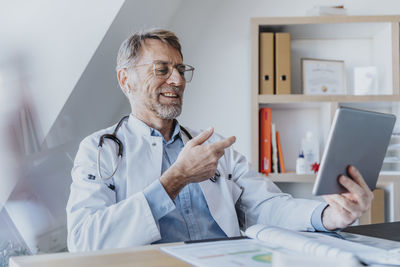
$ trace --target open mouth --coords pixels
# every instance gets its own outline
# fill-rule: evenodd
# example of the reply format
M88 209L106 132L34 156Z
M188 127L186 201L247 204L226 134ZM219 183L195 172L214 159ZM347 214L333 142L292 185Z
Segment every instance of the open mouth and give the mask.
M179 95L175 93L171 92L163 92L165 93L160 93L162 96L170 98L179 98Z

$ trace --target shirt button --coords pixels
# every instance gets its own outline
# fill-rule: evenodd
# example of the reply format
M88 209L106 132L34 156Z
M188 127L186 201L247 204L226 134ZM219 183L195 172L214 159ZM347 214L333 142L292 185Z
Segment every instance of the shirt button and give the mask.
M152 146L156 146L156 143L152 143Z
M185 213L188 214L189 214L189 210L185 210Z

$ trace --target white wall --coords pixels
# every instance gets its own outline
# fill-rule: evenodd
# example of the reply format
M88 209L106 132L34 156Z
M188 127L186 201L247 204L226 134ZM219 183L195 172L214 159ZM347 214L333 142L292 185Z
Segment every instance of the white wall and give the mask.
M89 0L81 1L77 0L63 1L39 0L32 1L20 0L14 1L0 0L0 63L8 57L17 57L23 61L27 83L33 103L38 112L41 129L45 136L50 128L88 63L123 3L123 0L110 1L104 0Z
M12 1L0 0L0 131L2 138L0 152L0 167L3 171L1 178L0 209L4 208L3 203L8 199L6 206L7 211L3 210L2 214L8 214L33 253L38 248L43 249L42 245L35 244L44 230L52 232L45 241L46 245L44 250L58 250L65 247L65 204L69 191L70 177L64 178L70 171L71 161L65 156L70 152L68 147L43 153L32 155L40 146L80 77L122 4L123 0L111 2L102 0L73 1L51 1L47 0L27 1ZM28 107L32 115L38 115L27 121L19 115L27 115ZM23 145L23 137L38 136L36 140L27 138L24 141L38 141ZM0 226L9 232L13 230L10 223L7 228L2 221ZM22 153L17 153L16 142L23 146ZM10 137L10 124L17 131ZM35 126L23 133L22 129L27 126ZM24 108L21 97L24 93L25 99ZM25 127L20 127L21 118ZM30 145L36 149L25 149ZM51 246L49 240L55 240ZM4 241L2 233L0 239Z
M236 135L237 141L234 147L250 159L250 78L250 17L285 16L305 16L307 10L316 5L331 5L344 4L347 9L349 15L365 15L400 14L400 6L399 1L391 0L376 1L372 0L349 0L345 1L311 0L296 1L292 0L254 0L250 1L236 0L222 0L218 1L208 0L199 1L185 0L182 4L172 24L172 29L176 31L182 42L185 62L196 67L192 83L188 85L185 94L184 106L180 121L185 125L197 128L215 127L216 131L226 136Z

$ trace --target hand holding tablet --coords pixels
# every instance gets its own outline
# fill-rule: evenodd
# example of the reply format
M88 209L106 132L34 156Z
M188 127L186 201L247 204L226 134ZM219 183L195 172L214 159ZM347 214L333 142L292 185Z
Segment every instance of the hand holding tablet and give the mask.
M372 191L375 187L390 140L396 118L394 115L354 109L343 107L337 109L335 116L329 135L327 144L322 158L321 163L313 190L313 195L320 195L344 193L348 191L338 182L339 175L348 175L348 168L351 164L356 167L362 175L366 183Z
M358 169L353 166L349 166L348 169L349 176L343 175L339 177L339 182L348 192L340 194L323 195L324 200L330 205L323 211L322 218L322 222L325 228L332 230L343 228L351 224L362 215L362 214L370 209L373 197L373 194L369 187L365 182L362 176L359 172Z
M372 112L340 107L336 112L333 124L328 138L328 142L321 161L321 164L313 190L313 195L324 195L323 197L329 205L325 209L322 214L322 223L328 230L332 230L345 227L351 224L370 208L373 197L372 191L375 187L380 172L396 119L394 115Z

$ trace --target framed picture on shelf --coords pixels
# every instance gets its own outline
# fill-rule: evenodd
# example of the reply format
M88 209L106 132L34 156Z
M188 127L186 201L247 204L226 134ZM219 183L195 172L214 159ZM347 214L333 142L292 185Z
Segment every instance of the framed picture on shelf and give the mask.
M301 59L302 71L302 80L303 94L312 95L332 95L345 94L345 84L344 65L344 61L336 60L312 59L305 58Z

